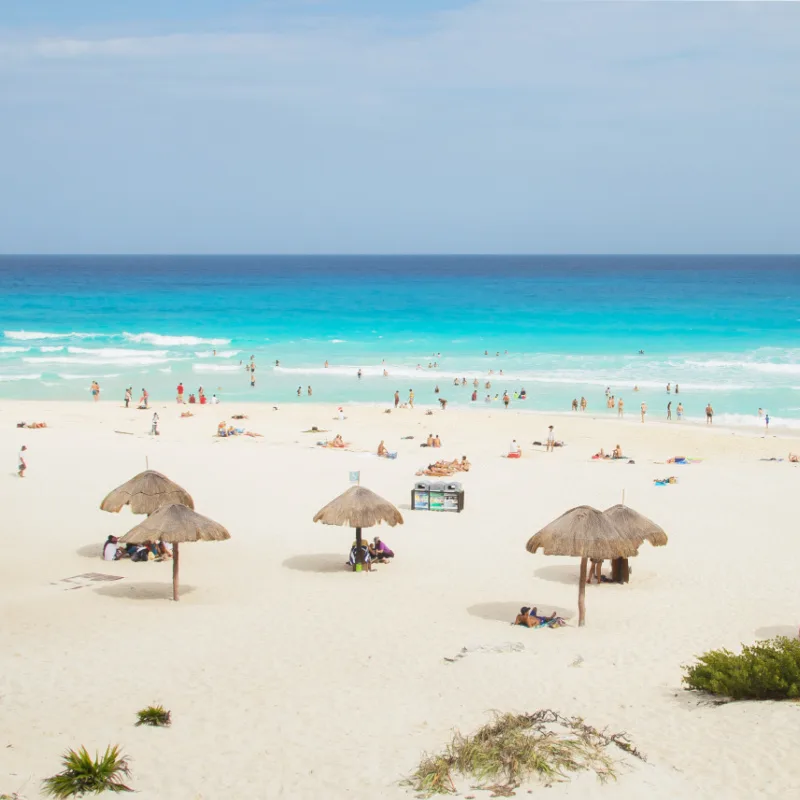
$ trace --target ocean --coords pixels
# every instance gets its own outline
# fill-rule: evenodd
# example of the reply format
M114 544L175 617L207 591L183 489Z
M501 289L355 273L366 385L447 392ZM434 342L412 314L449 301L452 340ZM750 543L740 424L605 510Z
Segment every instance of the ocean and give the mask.
M314 390L311 400L333 404L390 402L396 389L404 400L413 387L418 404L432 404L441 396L453 406L498 407L495 395L527 389L526 401L512 401L512 407L567 412L573 399L586 398L590 411L605 413L606 386L634 413L647 401L651 418L664 416L667 402L682 401L687 417L702 418L706 403L713 403L719 424L758 423L757 409L768 411L774 426L800 427L800 257L722 256L407 256L253 257L219 256L1 256L0 261L0 398L88 400L91 380L101 383L102 399L122 399L126 386L132 386L135 400L146 387L153 401L173 401L179 380L189 393L201 387L227 402L308 402L307 386ZM244 367L254 356L256 387ZM680 385L680 395L667 396L665 384ZM471 402L474 378L479 380L478 402Z

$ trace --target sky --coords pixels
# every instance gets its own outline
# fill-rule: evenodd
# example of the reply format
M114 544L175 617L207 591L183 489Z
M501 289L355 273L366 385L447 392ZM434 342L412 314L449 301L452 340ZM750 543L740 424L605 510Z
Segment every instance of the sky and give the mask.
M720 2L566 2L562 0L259 0L114 0L3 0L0 17L0 253L800 253L800 49L797 45L800 3Z

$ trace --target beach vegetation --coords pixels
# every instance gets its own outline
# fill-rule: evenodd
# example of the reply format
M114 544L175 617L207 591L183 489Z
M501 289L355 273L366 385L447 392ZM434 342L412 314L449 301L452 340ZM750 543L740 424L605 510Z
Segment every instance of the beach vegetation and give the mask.
M137 719L136 726L142 726L167 727L171 725L171 712L167 710L161 705L151 705L137 712Z
M734 653L726 649L711 650L697 658L697 662L684 668L683 682L689 690L696 690L732 699L779 700L800 698L800 640L783 637L777 637L750 645L743 645L741 653Z
M95 754L94 759L83 745L79 750L68 750L62 758L63 771L43 781L43 792L45 796L57 798L69 798L92 793L96 794L107 791L117 793L134 791L123 782L131 776L126 755L122 755L118 745L107 747L103 755Z
M616 779L615 762L606 750L612 744L642 761L646 759L624 733L612 734L593 728L577 717L567 718L552 710L540 710L532 714L495 713L493 720L468 737L455 730L450 742L440 754L424 754L417 769L404 783L424 798L439 794L457 794L454 775L461 775L478 783L471 788L489 791L495 796L510 796L525 781L535 777L547 785L569 779L569 773L590 770L603 782Z

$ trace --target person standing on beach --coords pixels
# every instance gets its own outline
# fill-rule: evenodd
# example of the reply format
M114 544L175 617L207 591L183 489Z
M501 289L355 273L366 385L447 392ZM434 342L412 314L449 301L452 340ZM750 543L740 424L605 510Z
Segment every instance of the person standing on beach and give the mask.
M413 389L410 389L409 392L408 404L410 408L414 408L414 393Z
M672 415L671 408L672 403L670 400L667 405L667 420L671 420L672 419Z
M307 394L308 396L312 396L312 387L309 385L307 388Z
M251 388L255 388L255 376L254 372L251 372L250 381Z
M679 402L676 410L677 412L677 418L679 421L682 420L683 413L684 409L683 408L682 403Z
M149 409L149 395L146 389L143 386L139 404L140 409Z
M297 391L297 395L299 398L302 394L302 386L298 386Z
M554 429L551 424L548 429L548 433L546 443L546 452L553 452L554 450L555 442Z
M20 478L24 477L25 470L27 469L27 464L25 456L25 452L27 451L27 447L24 444L19 451L18 460L18 475Z
M586 398L582 395L580 402L580 410L581 412L585 412L587 407L587 403Z
M647 404L643 402L641 405L641 421L643 424L645 420L645 416L647 412Z
M669 395L671 392L671 383L668 383L666 386L666 391Z
M765 422L767 432L769 430L769 426L770 420L769 413L766 413L765 416Z
M394 406L396 410L399 406L400 400L399 390L396 390L394 394Z
M503 400L504 405L506 410L508 409L510 401L510 398L507 391L504 391Z
M177 403L183 404L184 387L181 381L177 387Z
M620 398L617 404L618 412L618 418L622 418L624 415L624 403L622 399L623 398Z
M675 387L675 394L678 394L679 392L679 386L676 382Z
M99 385L97 381L92 381L91 388L91 393L94 401L97 402L99 399L100 393L100 389Z
M358 379L360 380L362 377L362 370L363 369L359 368L357 374Z
M706 406L705 412L706 410L706 415L707 425L713 425L713 417L714 411L712 406L710 402Z
M124 402L125 408L129 408L129 405L132 399L132 386L125 389Z

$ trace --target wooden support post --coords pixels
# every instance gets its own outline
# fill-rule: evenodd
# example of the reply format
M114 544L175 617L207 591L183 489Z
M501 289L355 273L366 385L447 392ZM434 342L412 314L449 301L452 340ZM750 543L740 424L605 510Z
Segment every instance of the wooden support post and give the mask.
M173 601L179 601L179 543L173 543Z
M585 596L587 572L587 557L582 557L580 565L580 570L579 593L578 599L579 621L579 627L585 626Z

